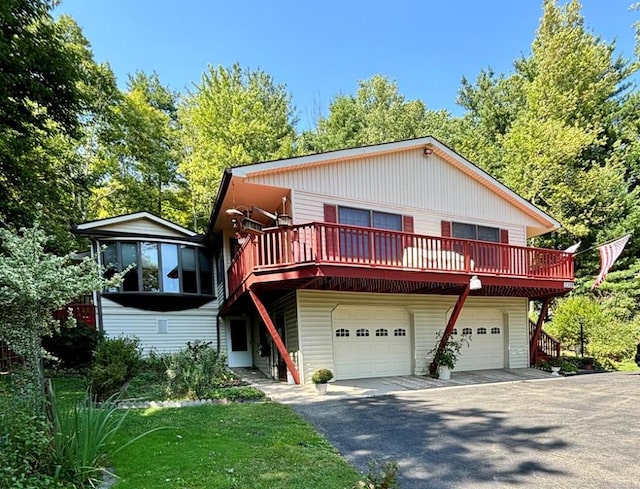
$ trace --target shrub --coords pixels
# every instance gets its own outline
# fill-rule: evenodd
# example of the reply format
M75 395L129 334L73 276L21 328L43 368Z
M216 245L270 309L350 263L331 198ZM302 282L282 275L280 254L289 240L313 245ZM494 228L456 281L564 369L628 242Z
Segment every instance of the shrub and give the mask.
M265 397L265 393L253 387L247 386L240 386L236 387L228 387L216 389L212 392L210 397L214 399L226 399L230 401L252 401L263 400Z
M397 480L397 475L399 468L397 462L379 462L371 461L369 464L369 470L364 480L359 481L357 488L370 489L396 489L400 487Z
M50 441L47 421L43 415L34 414L33 404L28 401L31 396L24 396L22 381L16 375L0 377L0 487L7 488L28 488L32 489L56 486L51 473Z
M136 375L141 365L141 352L138 338L120 337L116 338L106 338L98 343L94 361L89 373L90 390L97 400L101 401L120 392L124 385Z
M553 320L546 328L549 332L561 341L566 348L577 349L580 345L580 329L579 318L583 318L583 329L586 354L594 357L602 363L608 363L632 357L640 332L640 321L620 322L598 302L586 296L572 296L560 301L553 315Z
M225 356L212 348L210 342L195 341L188 342L186 348L168 357L167 380L167 397L172 398L182 398L199 399L206 398L215 388L227 386L235 381L235 375L227 369Z
M329 382L333 378L333 374L331 370L327 369L318 369L312 376L312 382L316 384L320 384Z
M74 327L61 327L60 332L55 332L50 336L46 336L42 338L42 345L44 349L58 359L57 366L64 368L88 368L93 359L97 345L101 337L99 333L89 327L84 323L79 323Z

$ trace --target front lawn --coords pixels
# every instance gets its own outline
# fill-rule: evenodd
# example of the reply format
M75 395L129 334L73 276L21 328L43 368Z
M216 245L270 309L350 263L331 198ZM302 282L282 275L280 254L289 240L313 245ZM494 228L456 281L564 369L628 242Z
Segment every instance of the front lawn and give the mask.
M176 409L155 409L131 410L116 438L116 445L120 445L141 433L159 426L167 428L148 435L111 457L113 468L119 479L113 489L176 488L238 488L247 489L306 488L352 488L360 478L358 472L344 461L329 443L288 407L272 403L233 403L226 405L209 405ZM56 381L57 396L68 401L77 397L82 390L78 383L65 379Z

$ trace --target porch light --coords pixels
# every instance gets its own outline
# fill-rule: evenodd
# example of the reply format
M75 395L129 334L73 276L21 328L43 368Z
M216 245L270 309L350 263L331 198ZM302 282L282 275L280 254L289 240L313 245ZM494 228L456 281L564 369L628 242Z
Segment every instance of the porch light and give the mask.
M470 289L471 291L475 290L479 290L482 288L482 284L480 279L476 276L472 276L470 280Z
M280 227L288 227L292 226L293 222L291 216L284 214L278 214L276 218L276 225Z
M242 232L249 234L262 234L263 225L259 222L248 217L242 218Z

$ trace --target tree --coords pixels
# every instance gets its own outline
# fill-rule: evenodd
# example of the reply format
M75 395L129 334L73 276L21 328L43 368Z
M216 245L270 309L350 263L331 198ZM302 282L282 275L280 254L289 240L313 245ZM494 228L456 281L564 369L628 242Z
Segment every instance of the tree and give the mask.
M7 221L20 225L30 225L37 216L36 209L41 208L45 218L43 222L48 231L56 235L55 247L69 250L73 240L68 232L69 220L79 217L81 203L87 184L79 143L83 136L83 119L95 109L89 96L90 89L98 79L89 77L90 73L111 72L95 64L87 42L74 22L69 17L61 17L56 23L49 14L55 2L47 0L7 0L0 5L0 211Z
M179 129L177 117L177 94L162 85L157 74L148 75L139 72L130 77L126 93L110 109L111 113L107 123L100 133L102 141L97 163L93 169L101 177L92 190L89 211L90 217L99 218L143 210L151 211L158 215L184 223L186 215L180 200L180 190L183 182L177 171L179 152Z
M292 156L296 122L291 105L291 98L284 85L274 83L271 77L262 71L243 70L237 63L231 68L211 67L203 74L201 82L185 98L179 109L179 119L183 127L185 154L179 168L184 175L188 185L195 228L202 228L209 216L216 189L224 168Z
M450 138L448 129L452 119L446 111L428 111L422 101L416 99L408 101L399 93L397 83L381 75L375 75L371 79L360 82L356 95L337 95L330 104L328 116L318 120L316 129L303 134L299 142L299 153L318 152L402 140L429 135L435 136L446 142Z
M108 281L104 280L95 261L88 259L76 264L72 263L69 256L61 256L45 251L50 245L51 239L38 224L28 228L23 228L16 232L6 229L0 228L0 316L0 341L6 343L11 349L25 358L27 366L32 374L32 382L39 387L38 391L42 396L44 392L41 373L41 337L60 329L60 323L52 317L54 312L81 295L106 287L110 284L119 281L119 277Z

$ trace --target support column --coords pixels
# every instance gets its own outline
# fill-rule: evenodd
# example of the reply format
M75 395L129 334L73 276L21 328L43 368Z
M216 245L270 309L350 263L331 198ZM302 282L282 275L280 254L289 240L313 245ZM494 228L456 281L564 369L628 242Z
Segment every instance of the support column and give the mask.
M454 307L439 344L437 352L442 351L445 347L448 340L452 333L462 308L470 291L470 284L467 284L464 290L458 299ZM429 367L429 372L434 375L437 369L437 365L434 360Z
M543 302L540 314L535 327L534 333L531 339L530 348L530 366L534 366L537 362L537 354L538 350L537 345L540 335L542 328L542 324L547 314L552 298L545 298Z
M289 355L287 350L279 334L264 305L255 292L250 288L248 291L250 296L254 303L260 316L268 330L281 356L284 360L296 384L300 384L300 379L299 374Z

